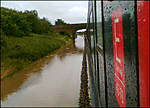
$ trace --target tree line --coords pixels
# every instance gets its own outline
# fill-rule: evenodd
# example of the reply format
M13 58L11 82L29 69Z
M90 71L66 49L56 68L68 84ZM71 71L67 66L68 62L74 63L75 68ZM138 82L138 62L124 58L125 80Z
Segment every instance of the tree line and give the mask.
M38 12L35 10L27 11L29 10L23 11L25 12L15 10L2 7L1 8L1 33L2 35L11 36L17 36L19 37L29 35L31 33L41 34L50 32L54 31L52 29L52 25L50 21L44 17L41 19L38 17ZM66 24L62 19L58 19L55 21L55 25Z

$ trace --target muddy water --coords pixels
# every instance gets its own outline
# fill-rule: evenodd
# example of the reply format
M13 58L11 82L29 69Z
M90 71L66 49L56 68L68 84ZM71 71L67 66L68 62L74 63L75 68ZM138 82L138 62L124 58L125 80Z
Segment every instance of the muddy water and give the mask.
M83 52L83 46L84 42L83 37L79 36L78 37L75 41L75 44L67 47L59 49L59 50L52 54L43 58L32 64L27 68L21 71L1 82L1 99L2 97L1 104L3 106L71 106L75 107L78 106L80 89L80 76Z

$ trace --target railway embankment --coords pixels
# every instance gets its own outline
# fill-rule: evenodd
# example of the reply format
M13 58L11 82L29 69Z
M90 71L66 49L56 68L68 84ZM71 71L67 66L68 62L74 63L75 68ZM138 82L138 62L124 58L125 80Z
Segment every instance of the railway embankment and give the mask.
M54 33L52 34L45 34L41 35L37 34L32 34L29 36L20 37L6 36L1 36L1 80L3 80L8 77L9 77L23 69L33 62L53 52L62 47L72 43L72 39L71 38L67 36Z
M58 33L58 34L53 31L51 22L46 18L45 17L41 18L38 16L38 12L35 10L17 11L19 10L10 9L3 7L1 7L1 26L0 31L1 37L0 35L1 49L1 80L13 75L13 74L26 67L33 62L53 52L58 49L62 46L66 45L67 43L71 41L70 36L71 35L63 33L65 34ZM54 22L57 23L57 22L58 21Z
M81 108L90 107L91 107L89 95L88 90L88 81L87 68L86 53L84 50L82 65L81 76L80 92L79 105Z

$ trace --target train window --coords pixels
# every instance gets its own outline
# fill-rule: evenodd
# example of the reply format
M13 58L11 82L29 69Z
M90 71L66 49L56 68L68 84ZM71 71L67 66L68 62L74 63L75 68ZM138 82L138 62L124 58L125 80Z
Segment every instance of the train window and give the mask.
M104 62L103 47L103 42L102 27L102 20L101 5L101 1L96 1L96 17L97 29L96 27L97 31L97 48L98 56L97 54L98 58L97 63L98 70L97 74L98 73L97 77L98 81L97 80L99 92L100 94L100 98L99 96L100 102L102 107L106 107L106 101L105 94L106 96L105 85L105 81L104 66Z
M98 46L102 46L99 48L103 49L103 45L102 32L102 20L101 7L101 1L96 1L96 7L97 13L96 11L97 15L97 36L98 42Z
M92 49L94 45L93 42L93 25L92 18L92 14L91 12L90 19L90 35L91 43L91 47Z

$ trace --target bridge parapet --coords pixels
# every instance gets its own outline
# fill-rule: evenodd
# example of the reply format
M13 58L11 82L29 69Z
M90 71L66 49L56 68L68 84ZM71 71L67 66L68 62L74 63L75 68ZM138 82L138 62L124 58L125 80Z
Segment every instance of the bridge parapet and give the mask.
M72 24L60 25L56 25L51 28L55 29L79 29L86 28L86 23L82 23L84 24Z

